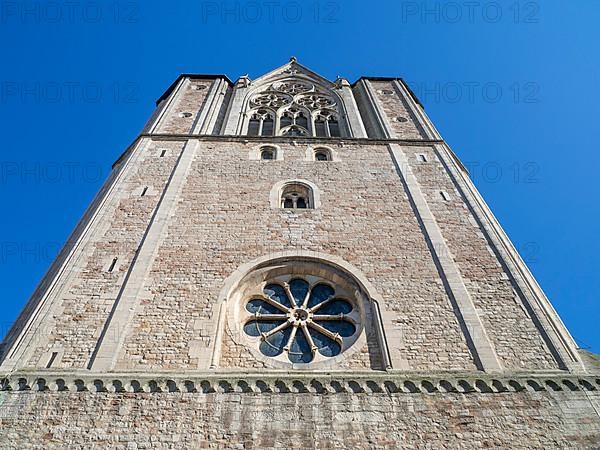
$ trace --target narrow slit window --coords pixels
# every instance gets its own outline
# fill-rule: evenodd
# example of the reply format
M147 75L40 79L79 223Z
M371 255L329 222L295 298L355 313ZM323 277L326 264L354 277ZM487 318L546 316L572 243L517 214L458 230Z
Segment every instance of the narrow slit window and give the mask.
M262 131L261 135L264 136L271 136L273 135L274 127L274 122L272 118L268 116L263 122L262 127Z
M339 124L337 120L330 120L329 123L330 136L333 137L340 137L340 131Z
M427 162L427 158L425 154L418 154L417 157L419 162Z
M325 122L322 120L318 120L315 122L315 126L316 136L319 137L324 137L328 134L326 134L326 129Z
M116 256L112 261L108 269L108 272L111 273L113 272L116 266L118 259Z
M448 193L444 191L440 191L440 194L443 200L446 201L450 201L450 197Z
M281 128L287 127L293 124L293 119L287 113L281 117L280 124Z
M166 149L163 149L160 154L161 159L163 157L165 157L166 153Z
M248 135L253 136L257 136L259 135L260 121L261 120L255 119L251 119L249 122Z
M146 194L148 190L148 187L147 186L143 188L141 195L141 197L144 197Z
M51 368L55 361L58 355L58 352L53 352L46 366L47 369Z
M301 112L300 112L296 118L296 125L297 125L306 129L308 129L308 120L306 116Z

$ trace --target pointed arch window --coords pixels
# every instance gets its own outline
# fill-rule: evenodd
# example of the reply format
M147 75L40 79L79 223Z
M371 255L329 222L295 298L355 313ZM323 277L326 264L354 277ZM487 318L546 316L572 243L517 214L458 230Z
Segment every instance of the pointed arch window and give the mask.
M309 134L309 126L308 113L297 107L294 106L282 112L280 119L280 126L281 134L287 136L304 136Z
M300 111L296 117L296 125L297 125L306 129L308 129L308 119L304 113Z
M285 112L282 116L280 121L280 125L282 129L283 128L293 125L294 121L292 116L288 113L290 112Z
M295 125L293 125L282 131L282 135L285 136L289 136L293 137L298 136L307 136L308 134L307 130L302 128Z
M315 131L317 137L341 137L339 122L336 114L331 111L321 111L317 116L315 120Z
M274 128L274 118L273 113L268 110L264 109L260 109L253 113L249 121L248 128L248 135L253 136L273 136Z
M328 137L341 137L346 129L340 122L342 118L334 93L325 88L319 89L315 86L299 81L288 80L273 84L264 91L254 94L249 101L250 110L248 114L247 134L251 136L282 136L301 137L305 136Z

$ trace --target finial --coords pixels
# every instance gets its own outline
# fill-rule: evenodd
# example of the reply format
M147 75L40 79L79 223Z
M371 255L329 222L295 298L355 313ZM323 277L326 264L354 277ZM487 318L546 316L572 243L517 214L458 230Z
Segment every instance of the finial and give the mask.
M291 56L289 62L292 63L297 63L297 58L295 56Z
M339 75L337 75L337 78L334 84L336 87L337 88L339 89L345 86L349 86L350 85L348 81L344 78Z
M240 87L248 87L251 83L251 81L248 74L245 74L239 78L238 83Z

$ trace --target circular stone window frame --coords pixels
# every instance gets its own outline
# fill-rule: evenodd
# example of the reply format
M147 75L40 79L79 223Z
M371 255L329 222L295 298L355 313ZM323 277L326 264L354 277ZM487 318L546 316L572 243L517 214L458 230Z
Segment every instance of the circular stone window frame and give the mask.
M236 309L237 315L235 322L244 328L249 323L260 322L260 314L249 312L247 307L252 301L271 298L264 293L267 286L278 285L285 289L287 300L295 298L293 305L289 308L287 313L280 311L279 316L285 315L287 319L280 319L280 333L288 329L292 332L290 341L291 348L284 346L279 354L274 356L265 355L260 349L262 343L264 339L260 336L251 336L244 330L244 341L248 347L258 348L261 356L283 363L316 365L341 355L353 347L362 333L366 319L364 310L361 306L364 300L358 294L356 286L347 280L332 272L327 278L313 274L324 271L322 267L311 272L311 267L301 267L307 264L314 267L314 263L293 262L291 266L284 266L262 269L267 273L258 273L258 279L251 277L252 281L256 280L257 284L247 288L239 299L239 304ZM319 310L313 313L308 306L304 307L292 293L290 284L296 280L302 280L309 284L309 293L318 285L325 285L334 291L333 299L343 301L351 306L351 311L338 320L350 323L355 331L350 335L345 337L340 335L335 341L340 347L339 354L332 356L326 356L320 351L327 347L320 348L313 342L315 329L313 324L318 325ZM293 351L293 344L301 333L309 333L311 342L316 346L311 350L312 356L311 361L304 363L290 361L290 355ZM276 317L272 314L265 314L262 320L268 320L269 316ZM336 279L333 283L330 278Z
M259 258L240 267L226 280L219 297L220 301L219 320L210 368L219 368L225 332L230 337L234 344L247 349L257 361L261 362L268 368L291 370L308 370L321 369L328 370L343 369L340 365L349 360L367 346L367 327L374 327L377 338L377 348L373 351L380 351L385 368L391 368L391 361L383 329L379 310L380 296L362 273L356 268L340 258L318 252L303 251L299 252L281 252ZM308 363L293 363L283 354L284 358L265 356L260 350L256 338L247 335L243 328L249 314L245 306L252 298L252 293L260 290L273 279L285 277L311 279L320 282L324 281L334 287L337 296L351 303L357 314L356 332L349 338L341 352L337 356L314 359Z

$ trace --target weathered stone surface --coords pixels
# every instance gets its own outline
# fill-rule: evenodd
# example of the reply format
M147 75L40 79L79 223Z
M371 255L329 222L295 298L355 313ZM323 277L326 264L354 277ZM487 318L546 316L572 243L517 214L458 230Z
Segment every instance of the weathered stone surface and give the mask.
M0 409L0 448L43 448L48 449L71 448L265 448L302 448L469 449L485 448L528 449L600 449L600 428L586 420L594 410L582 393L567 400L561 393L445 394L346 394L320 395L307 393L295 394L200 394L178 393L109 394L67 393L49 394L23 392L8 395Z
M518 448L600 448L600 366L596 357L579 353L572 339L459 163L400 79L360 79L352 89L344 79L332 84L294 62L256 80L243 78L233 85L225 77L183 76L164 97L142 134L114 165L114 171L4 342L0 363L0 448L426 448L431 449ZM265 284L281 278L280 289L290 289L293 277L301 277L310 288L327 283L343 305L320 317L308 290L284 308L271 296L261 310L248 309L249 301L265 293ZM274 118L275 136L249 136L250 120L258 116ZM306 342L300 345L294 333L261 349L278 323L300 331ZM269 312L274 325L251 336L244 326ZM303 353L313 362L291 362L293 353ZM262 146L270 146L271 160L262 159ZM307 208L285 208L287 200L298 207L300 197ZM324 322L342 324L342 328L325 328ZM319 300L335 304L333 293ZM310 339L308 326L321 333Z

